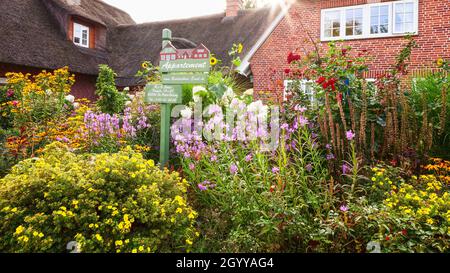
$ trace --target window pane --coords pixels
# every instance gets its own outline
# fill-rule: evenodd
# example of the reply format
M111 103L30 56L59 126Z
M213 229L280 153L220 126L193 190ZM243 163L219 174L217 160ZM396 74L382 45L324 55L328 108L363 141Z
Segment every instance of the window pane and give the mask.
M80 38L76 37L74 39L74 43L75 43L79 44L80 42Z
M412 32L414 31L414 27L413 23L405 23L404 28L404 32Z
M384 25L388 25L389 23L389 17L387 16L381 16L380 19L380 24Z
M412 23L414 20L414 14L412 13L407 13L404 15L404 19L405 23Z
M404 12L407 13L413 13L414 11L414 3L405 3L404 6Z
M371 16L374 17L378 17L379 15L379 7L371 7Z
M403 28L403 24L398 22L395 24L395 31L398 32L404 32Z
M371 34L375 34L379 33L378 26L379 25L374 25L372 26L371 27Z
M339 37L340 35L340 29L333 29L333 37Z
M387 5L383 5L385 6L381 6L380 9L380 15L388 15L389 13L389 6Z
M353 27L347 27L346 30L346 34L347 36L351 36L354 35L353 31Z
M324 18L324 33L325 37L336 37L340 36L340 24L341 26L340 19L340 11L329 11L325 13Z
M381 25L380 28L380 33L388 33L388 29L389 29L388 25Z

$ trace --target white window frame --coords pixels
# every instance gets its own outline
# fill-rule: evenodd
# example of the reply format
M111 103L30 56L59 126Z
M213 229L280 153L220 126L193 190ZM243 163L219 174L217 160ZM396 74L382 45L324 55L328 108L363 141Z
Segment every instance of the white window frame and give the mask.
M73 25L73 40L74 44L75 44L82 47L89 48L90 42L90 28L87 26L74 22ZM82 34L83 36L83 31L87 31L87 40L86 38L87 44L83 44L83 39ZM78 29L79 27L81 36L77 36L77 27ZM74 40L77 38L78 38L80 42L78 43Z
M328 41L347 40L376 38L387 37L404 36L409 34L416 35L419 33L419 0L400 0L398 1L383 2L368 4L358 5L326 9L321 9L321 41ZM405 33L398 33L394 32L395 22L395 6L400 3L414 3L414 13L413 32ZM389 28L388 33L371 34L370 25L371 27L371 8L377 6L385 6L389 5L389 22L388 24ZM356 35L346 36L346 11L350 9L363 8L363 35ZM325 14L330 11L340 11L340 37L325 37Z
M314 106L314 105L316 102L314 88L312 88L312 84L315 82L311 80L301 79L303 80L285 80L284 82L283 97L283 101L287 101L287 92L290 84L294 82L299 82L300 84L300 88L301 88L303 93L305 93L306 89L306 85L309 84L311 85L311 93L309 97L310 105L308 106Z

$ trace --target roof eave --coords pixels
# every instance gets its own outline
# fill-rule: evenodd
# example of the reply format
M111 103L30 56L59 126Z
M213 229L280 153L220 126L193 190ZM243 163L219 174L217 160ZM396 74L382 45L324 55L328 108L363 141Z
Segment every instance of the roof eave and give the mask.
M250 60L269 37L275 29L281 22L289 11L293 3L289 3L281 6L282 9L280 13L274 20L272 23L258 40L256 43L246 55L243 60L240 66L236 69L238 73L245 76L249 76L251 73Z

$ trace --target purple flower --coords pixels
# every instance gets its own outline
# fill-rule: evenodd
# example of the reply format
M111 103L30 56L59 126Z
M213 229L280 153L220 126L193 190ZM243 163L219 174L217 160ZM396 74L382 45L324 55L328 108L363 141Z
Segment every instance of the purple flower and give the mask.
M198 184L198 189L199 187L200 191L205 191L209 188L206 186L202 183L203 184Z
M352 141L354 139L355 135L352 131L352 130L348 131L346 133L346 138L350 141Z
M272 173L277 174L279 173L280 169L277 167L273 167L272 169Z
M324 147L326 147L326 149L330 150L332 148L330 144L328 144Z
M216 162L218 158L217 157L216 155L212 155L210 159L212 162Z
M299 122L301 126L302 127L303 127L308 124L309 124L309 120L305 117L304 116L300 116L300 118Z
M252 161L253 159L252 155L250 154L249 154L245 157L245 161L248 162Z
M343 212L347 212L349 210L348 206L344 205L343 204L340 208L341 211Z
M311 172L313 167L311 163L310 163L305 166L307 167L305 167L308 172Z
M304 113L307 109L306 107L298 105L297 104L294 108L295 111L300 111L298 112Z
M331 154L327 154L326 158L327 160L331 160L335 158L335 156L334 155L330 153Z
M286 123L282 124L280 128L284 130L288 129L289 127L290 126Z
M237 173L238 169L237 165L233 163L234 164L231 164L230 168L230 172L233 176L234 175Z
M351 169L345 162L342 166L342 171L343 175L344 175L350 172L351 170Z
M192 171L196 170L195 169L195 165L192 163L189 164L189 169Z

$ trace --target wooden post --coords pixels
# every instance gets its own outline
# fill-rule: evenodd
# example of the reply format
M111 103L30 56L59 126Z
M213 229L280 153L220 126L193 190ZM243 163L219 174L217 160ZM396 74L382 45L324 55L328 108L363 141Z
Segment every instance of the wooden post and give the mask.
M166 103L161 103L161 123L160 146L160 165L162 170L166 166L169 160L170 138L170 104ZM172 40L172 32L168 29L164 29L162 33L162 49Z

